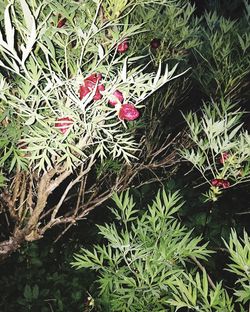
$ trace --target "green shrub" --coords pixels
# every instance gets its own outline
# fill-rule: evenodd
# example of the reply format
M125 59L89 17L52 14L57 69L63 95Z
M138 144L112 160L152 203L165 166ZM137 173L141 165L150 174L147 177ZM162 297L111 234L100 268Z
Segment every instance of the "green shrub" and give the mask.
M207 183L211 186L206 195L207 199L216 201L222 190L235 186L244 182L248 182L250 178L250 136L248 131L244 130L244 124L241 120L243 113L238 109L229 101L221 100L218 104L213 102L203 106L202 117L190 112L185 118L188 125L188 135L192 141L192 146L188 149L184 148L179 151L182 157L189 161L193 166L202 176L204 181L199 184Z
M202 92L216 101L222 97L237 100L243 99L248 89L249 83L248 77L249 73L250 51L249 20L249 14L247 13L238 20L233 20L220 16L214 11L210 12L206 12L204 16L202 26L199 33L200 45L194 49L194 54L196 61L194 68L194 77L200 86ZM245 7L248 8L247 2Z
M92 251L82 248L81 252L75 255L72 266L78 269L87 268L98 272L99 295L96 300L96 305L102 311L176 311L184 307L191 311L218 312L232 312L239 308L244 312L244 304L249 302L249 270L250 256L249 249L250 237L244 232L244 241L241 241L233 230L229 242L226 246L233 262L229 267L230 271L238 275L239 279L233 295L229 295L222 282L214 283L199 260L207 260L211 253L203 242L202 237L192 237L192 231L188 231L179 221L176 214L184 203L177 192L171 194L161 190L156 197L153 204L149 205L146 211L138 211L132 198L128 192L119 195L114 195L116 209L111 209L115 216L115 222L98 227L100 233L106 241L106 245L95 245ZM234 294L238 297L239 304L235 299Z

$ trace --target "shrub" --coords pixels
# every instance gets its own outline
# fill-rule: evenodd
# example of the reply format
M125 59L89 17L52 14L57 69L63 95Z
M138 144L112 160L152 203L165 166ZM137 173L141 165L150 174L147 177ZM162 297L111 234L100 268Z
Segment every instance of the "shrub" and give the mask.
M194 48L194 55L197 62L194 71L194 76L204 94L216 101L220 100L220 98L229 98L235 101L239 100L243 101L246 95L249 84L248 78L249 72L250 48L249 25L249 13L247 10L244 16L240 17L239 20L234 20L220 16L214 11L210 12L206 12L203 18L203 27L200 28L200 44ZM248 9L248 5L246 1L246 9Z
M196 114L190 113L185 117L188 127L188 134L193 143L192 148L180 150L180 154L193 165L194 168L199 171L205 181L200 184L207 183L210 185L210 189L205 196L211 200L216 201L223 189L227 189L241 183L249 181L250 173L249 161L250 155L250 136L248 131L244 130L244 123L240 121L243 114L239 109L235 109L235 106L229 101L222 100L219 104L213 102L203 106L201 118Z
M82 248L81 252L75 255L75 260L72 264L76 269L87 268L98 272L99 296L96 300L97 306L101 305L101 311L176 311L184 307L192 311L236 311L237 307L244 311L243 306L249 299L249 273L247 268L250 260L249 247L250 239L245 231L242 243L233 229L228 244L225 243L233 263L229 265L229 270L239 276L239 285L235 289L234 295L238 297L239 304L234 297L229 295L221 282L214 283L199 260L207 260L211 252L202 241L202 237L192 237L192 232L180 224L176 214L180 208L184 204L177 192L171 194L161 190L156 197L153 204L149 205L146 211L138 211L135 207L135 202L128 192L113 196L117 208L112 210L115 216L115 222L98 227L100 233L106 241L106 245L95 245L92 251Z
M24 0L1 7L0 18L1 22L0 45L0 122L1 131L0 148L0 184L4 189L1 199L7 216L10 220L6 226L11 223L14 228L0 244L0 257L6 257L25 241L39 240L53 226L66 224L70 226L82 219L93 209L111 196L113 190L125 188L141 169L139 165L144 162L143 156L138 163L144 139L143 133L136 132L139 126L138 118L143 115L144 100L167 82L182 74L176 72L176 62L171 69L160 64L156 70L149 67L150 61L140 55L136 55L130 44L134 37L145 30L143 24L131 24L132 15L141 10L144 5L136 0L132 3L111 1L87 1L83 3L63 1L37 1L31 4ZM164 4L156 0L145 6L155 5L155 9ZM112 174L107 175L103 168L112 168ZM105 189L108 183L110 190Z

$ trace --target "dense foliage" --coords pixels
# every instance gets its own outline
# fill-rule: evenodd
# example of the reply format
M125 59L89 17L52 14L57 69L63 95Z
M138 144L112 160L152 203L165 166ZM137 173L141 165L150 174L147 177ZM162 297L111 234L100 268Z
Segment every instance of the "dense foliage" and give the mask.
M80 254L75 255L75 261L71 264L78 268L90 268L99 272L99 293L100 311L176 311L184 307L194 311L225 311L229 312L238 311L246 311L248 305L243 306L250 300L249 283L250 238L245 231L242 241L238 238L236 232L232 230L228 244L225 243L233 263L229 264L229 270L233 273L238 275L238 285L235 289L234 294L242 304L234 303L234 299L229 296L227 290L223 287L221 282L215 284L207 274L205 268L200 264L199 259L207 260L211 252L202 241L202 237L192 237L192 231L188 231L175 216L183 204L177 192L168 194L164 191L157 195L152 205L148 206L146 212L141 213L135 206L133 199L127 192L119 197L115 194L114 199L118 210L112 208L116 221L115 223L98 226L100 233L108 243L104 245L96 245L92 251L83 248Z
M156 68L152 67L149 55L133 49L132 38L147 30L144 24L132 22L136 15L143 13L144 4L136 0L131 8L131 3L121 3L111 12L112 3L86 1L80 5L76 2L34 1L30 6L26 0L19 0L1 9L0 62L1 71L0 75L1 97L0 115L1 137L0 166L3 191L2 199L4 211L14 227L13 235L7 233L5 242L0 245L1 255L6 256L12 252L25 241L32 241L43 237L46 231L59 224L73 224L82 219L93 209L112 195L113 190L120 190L126 187L141 170L140 166L145 160L140 148L145 144L144 126L135 121L141 118L146 99L169 81L182 75L182 70L176 73L177 61L170 66L159 63ZM56 204L50 205L48 197L60 187L63 191ZM112 175L107 174L106 166L114 168ZM64 208L67 202L70 207L65 214ZM155 9L164 4L156 1ZM148 2L145 7L149 9L153 3ZM106 184L110 184L110 190L106 189Z
M249 238L249 192L247 188L250 172L249 102L250 24L250 3L242 0L225 1L210 0L205 2L177 0L124 1L4 0L5 5L0 7L0 227L0 261L20 249L2 264L0 311L9 311L197 311L246 312L249 308L250 297L249 286L250 247ZM70 266L72 260L74 266L82 270L73 271ZM93 223L98 223L99 235ZM113 196L115 206L108 200Z

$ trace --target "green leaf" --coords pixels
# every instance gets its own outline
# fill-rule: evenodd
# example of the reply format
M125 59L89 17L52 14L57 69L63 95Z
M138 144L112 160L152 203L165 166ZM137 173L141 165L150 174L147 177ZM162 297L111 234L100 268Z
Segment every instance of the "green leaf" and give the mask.
M26 300L31 301L33 297L32 289L31 289L30 285L26 284L24 289L24 293L23 293Z
M39 293L39 288L37 284L35 286L34 284L33 291L33 299L38 299Z

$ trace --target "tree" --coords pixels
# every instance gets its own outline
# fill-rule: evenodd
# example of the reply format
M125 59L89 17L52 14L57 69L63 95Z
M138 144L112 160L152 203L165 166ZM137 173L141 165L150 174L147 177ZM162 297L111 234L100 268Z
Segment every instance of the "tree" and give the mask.
M181 75L185 66L181 66L178 73L175 61L171 69L162 66L154 51L155 47L151 46L150 57L156 60L153 65L145 51L141 51L142 58L133 47L145 30L145 26L133 22L139 16L143 17L148 7L153 10L153 18L159 8L181 8L165 1L152 1L145 5L137 0L130 2L86 1L82 4L52 1L47 3L36 1L29 5L25 0L21 0L7 5L1 13L2 30L0 35L1 71L0 83L1 145L0 165L1 169L1 211L6 231L0 244L0 257L3 259L17 249L25 241L39 240L54 225L63 225L62 233L79 220L84 219L91 210L100 205L111 196L113 192L125 189L142 172L155 170L176 164L176 151L172 148L180 134L165 137L161 127L153 124L159 113L159 107L165 115L168 107L157 103L157 94L150 103L148 98L158 89L171 80ZM185 17L180 10L178 22L182 19L187 22L193 10L188 4L189 14ZM165 100L176 92L176 85L172 84L165 96ZM145 103L152 105L143 116L143 109ZM154 136L160 133L164 139L155 142ZM150 181L162 178L154 174ZM146 124L142 123L150 117L153 121ZM184 80L178 84L186 84Z
M247 1L240 3L235 0L230 8L242 9L242 14L234 21L235 13L228 11L225 18L218 15L227 2L207 1L204 8L216 4L217 13L208 12L197 18L196 7L183 0L119 1L114 0L74 2L33 0L30 4L23 0L11 4L6 1L6 8L0 13L1 93L0 120L2 137L0 141L1 224L5 230L1 236L0 251L2 260L24 242L39 239L52 227L59 226L59 238L76 222L85 218L92 209L103 204L115 192L115 200L119 211L112 209L118 221L98 228L108 244L95 246L92 252L85 248L76 258L75 266L98 269L101 298L94 301L113 310L154 309L220 311L246 310L249 303L249 237L246 232L240 240L238 227L224 243L233 263L229 269L238 276L238 287L231 291L220 282L216 284L207 273L202 262L211 253L199 237L194 237L190 230L180 224L179 219L188 215L195 226L194 232L199 232L198 224L204 224L204 234L209 232L208 222L218 226L226 212L217 219L214 210L220 206L219 197L225 192L230 197L231 188L249 180L249 135L243 122L247 117L242 107L249 102L249 65L250 55L249 18L250 7ZM212 201L208 210L196 206L204 202L193 203L194 209L191 213L187 204L176 219L179 209L179 193L163 192L148 209L134 210L134 203L128 193L119 193L130 185L134 188L157 181L161 183L175 173L182 156L190 170L195 169L191 183L198 191L197 198L205 190L205 201ZM38 285L26 285L23 306L38 298ZM185 121L172 117L181 104ZM186 115L191 103L192 111Z

